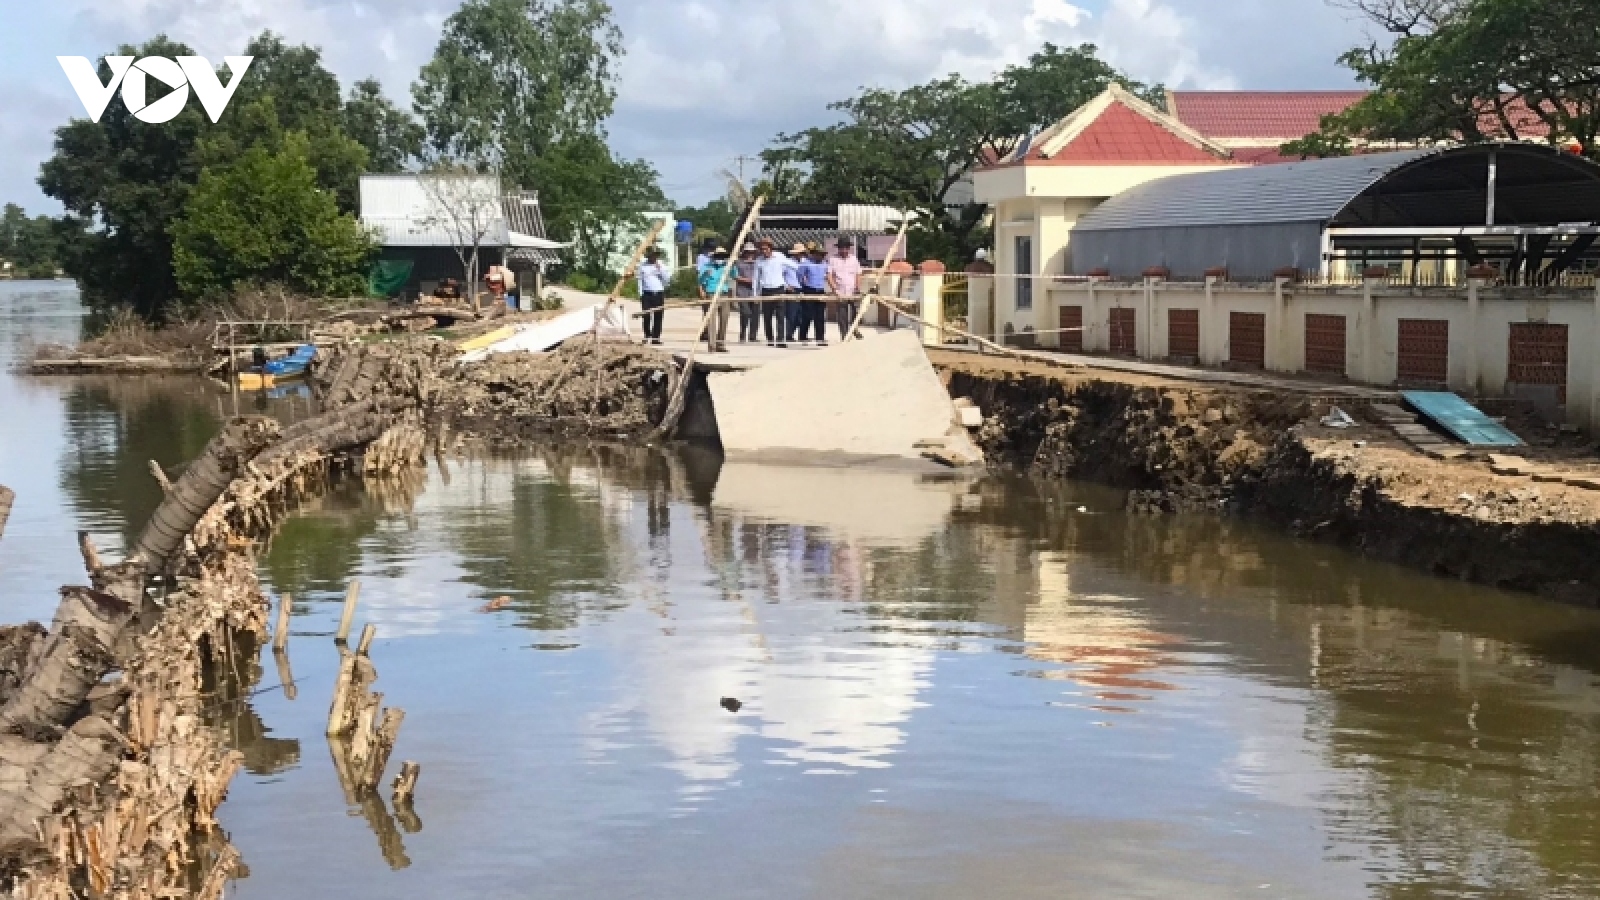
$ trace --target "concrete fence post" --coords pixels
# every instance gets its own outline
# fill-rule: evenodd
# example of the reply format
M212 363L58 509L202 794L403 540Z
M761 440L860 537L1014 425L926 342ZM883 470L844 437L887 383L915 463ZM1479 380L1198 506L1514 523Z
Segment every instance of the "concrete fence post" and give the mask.
M919 316L927 323L921 330L923 345L931 347L943 346L945 336L945 313L943 299L943 289L946 267L941 261L929 260L922 263L918 268L920 287Z
M1379 368L1375 288L1386 283L1389 276L1388 270L1374 267L1364 271L1362 282L1362 313L1360 319L1360 345L1362 349L1361 380L1369 384L1381 384L1381 376Z
M975 260L965 268L968 279L968 304L969 332L999 342L994 312L995 292L994 266L986 260Z
M1464 376L1467 384L1475 397L1481 397L1484 391L1479 347L1481 322L1481 291L1493 275L1474 267L1468 271L1467 290L1467 331L1468 335L1466 359L1464 361Z
M1147 269L1144 273L1143 310L1136 328L1137 337L1135 355L1141 358L1155 358L1154 337L1156 333L1155 323L1156 297L1158 286L1170 277L1170 272L1167 268L1158 266Z

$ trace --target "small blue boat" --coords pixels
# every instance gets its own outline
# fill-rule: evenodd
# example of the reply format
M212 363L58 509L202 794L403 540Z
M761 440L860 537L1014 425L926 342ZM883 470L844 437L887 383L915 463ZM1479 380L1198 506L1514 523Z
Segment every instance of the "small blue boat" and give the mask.
M299 347L289 356L267 362L254 371L241 372L238 376L240 387L247 390L258 390L271 388L278 383L302 378L306 375L310 363L315 359L316 349L311 343Z

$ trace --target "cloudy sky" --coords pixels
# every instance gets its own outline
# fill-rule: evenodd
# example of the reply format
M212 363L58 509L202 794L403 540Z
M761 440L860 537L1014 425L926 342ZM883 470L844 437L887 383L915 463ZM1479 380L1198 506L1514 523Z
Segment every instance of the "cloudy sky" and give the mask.
M953 71L976 79L1026 57L1042 43L1095 42L1112 62L1140 78L1183 88L1346 88L1351 79L1333 62L1339 53L1364 39L1363 26L1323 0L850 0L803 0L759 4L744 0L612 0L626 43L618 108L609 129L619 153L652 160L674 201L699 203L720 192L717 169L733 168L735 156L756 154L777 133L827 121L826 103L849 96L861 85L899 87ZM95 57L163 31L214 60L239 51L250 36L270 27L293 42L317 44L345 83L370 75L379 77L393 98L409 103L409 85L437 42L441 24L459 0L0 0L0 95L7 99L0 120L0 202L19 202L31 210L59 211L35 186L39 163L49 155L53 129L83 110L55 59L59 54Z

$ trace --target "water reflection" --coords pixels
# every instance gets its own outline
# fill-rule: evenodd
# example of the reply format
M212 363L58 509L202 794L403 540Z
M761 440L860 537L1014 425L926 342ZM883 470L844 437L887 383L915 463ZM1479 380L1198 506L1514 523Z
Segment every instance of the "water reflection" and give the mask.
M296 633L328 630L335 587L361 576L379 628L391 699L409 709L402 752L431 766L418 799L431 827L405 842L406 891L505 886L536 873L546 896L622 895L648 884L674 884L697 896L834 896L900 896L913 884L930 896L1045 896L1063 885L1108 895L1285 896L1589 896L1600 882L1595 856L1600 616L1367 563L1228 521L1126 518L1109 490L1009 479L947 480L902 473L716 464L702 455L577 446L522 457L451 461L448 483L437 467L411 509L380 511L358 495L335 495L304 517L348 523L319 533L330 603L300 606ZM303 882L264 861L291 852L251 826L281 804L306 805L292 772L282 794L250 790L227 810L237 835L267 841L244 894L288 891ZM342 855L317 871L351 893L366 891ZM365 812L390 863L395 822ZM486 834L467 823L516 821L517 835ZM497 613L476 611L503 593L515 602ZM716 847L715 874L698 865Z
M1115 491L1021 479L948 480L894 472L728 465L705 453L574 446L432 464L425 480L339 489L309 505L271 541L261 568L272 589L295 594L292 657L270 681L217 717L249 763L221 814L252 870L238 896L356 896L1037 897L1055 896L1580 898L1600 895L1600 614L1425 577L1223 520L1126 518ZM229 409L199 390L4 379L0 401L24 415L0 418L0 481L26 489L0 551L0 597L54 599L54 588L79 570L71 533L86 522L122 534L152 499L145 459L175 463ZM349 579L363 580L361 623L376 623L380 691L408 714L395 757L425 764L414 809L344 797L334 754L319 753L338 655L328 639Z

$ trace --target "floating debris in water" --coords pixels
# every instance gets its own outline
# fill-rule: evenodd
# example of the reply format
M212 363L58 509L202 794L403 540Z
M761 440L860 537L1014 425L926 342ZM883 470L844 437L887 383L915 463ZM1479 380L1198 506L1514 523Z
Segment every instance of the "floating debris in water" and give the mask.
M739 712L743 705L741 701L736 698L728 697L723 697L720 701L721 707L731 713L735 713Z

